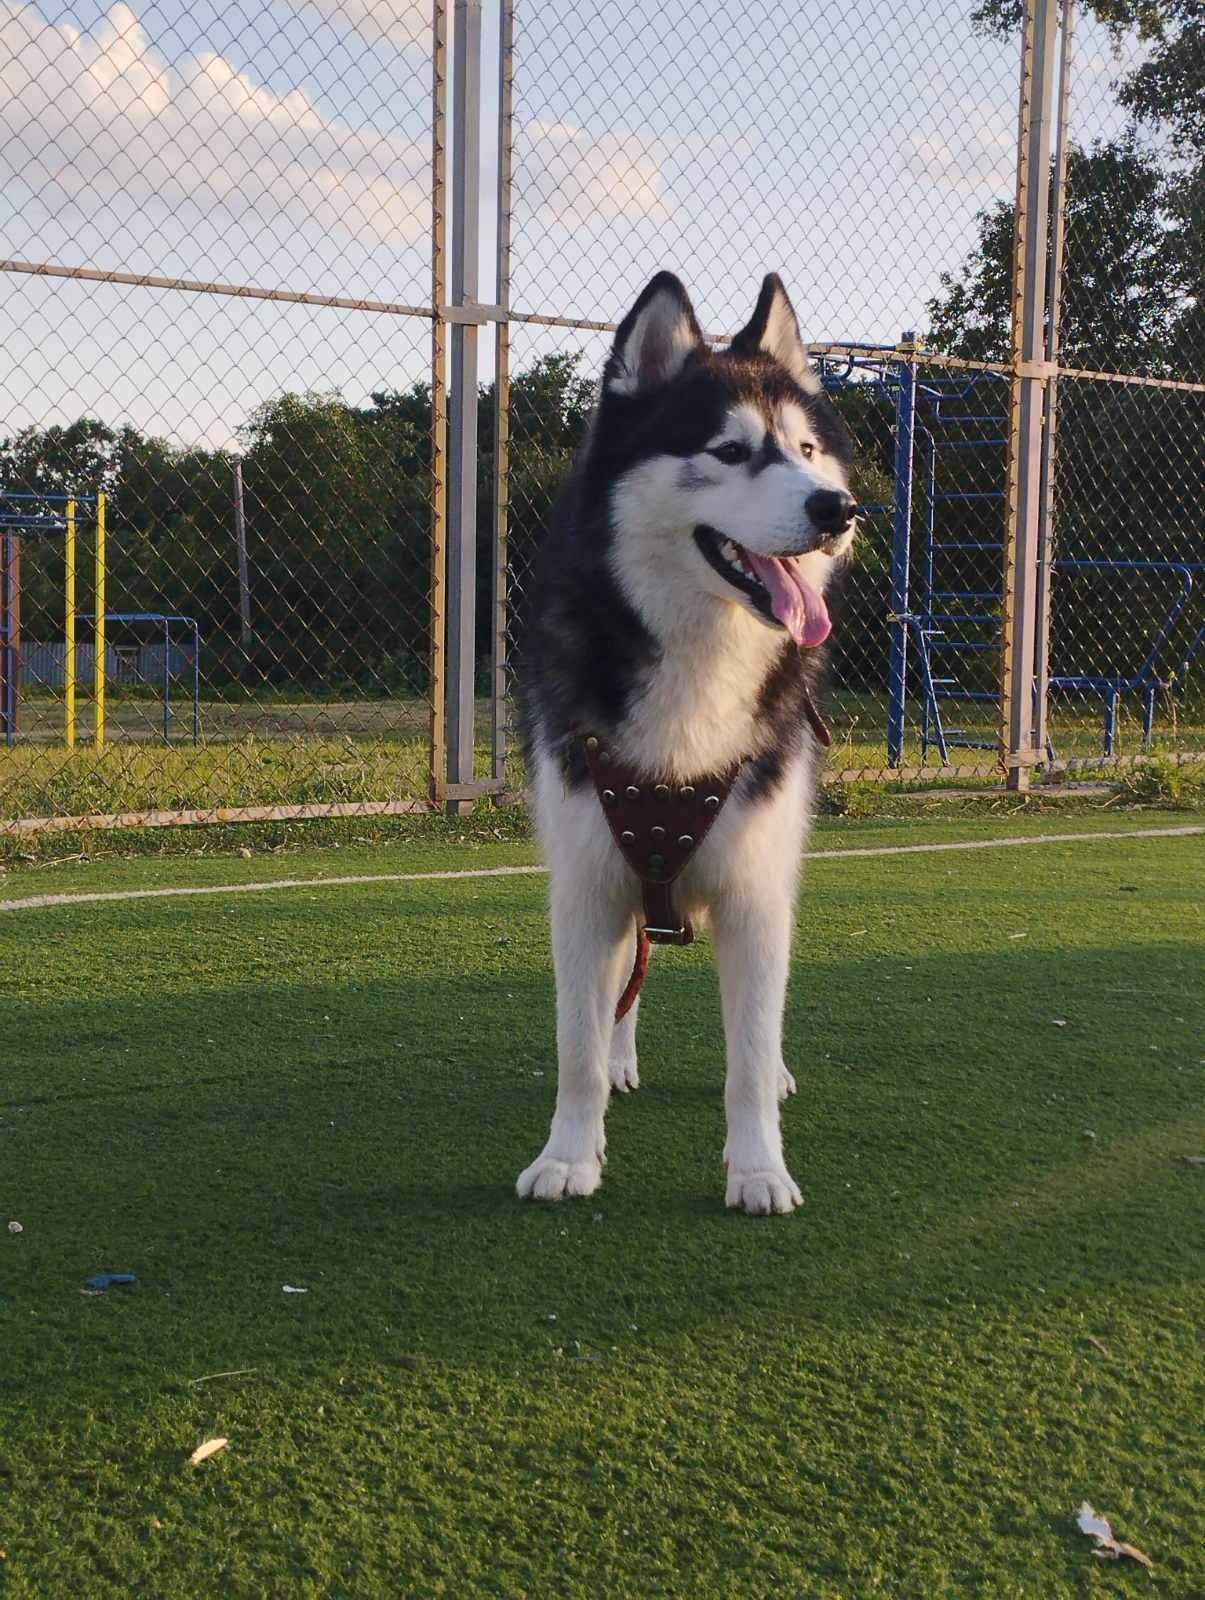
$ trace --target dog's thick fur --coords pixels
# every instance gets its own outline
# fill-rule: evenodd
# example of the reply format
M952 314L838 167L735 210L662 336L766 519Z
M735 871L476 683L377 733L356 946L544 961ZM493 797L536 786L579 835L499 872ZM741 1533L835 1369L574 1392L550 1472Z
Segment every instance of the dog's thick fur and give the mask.
M795 898L812 803L818 749L801 709L807 692L818 695L824 650L812 648L828 629L822 595L853 539L853 501L848 492L849 442L808 361L793 310L778 278L766 278L751 322L721 354L708 350L681 282L664 272L650 283L618 330L588 432L542 556L524 671L525 738L540 836L550 869L559 1071L556 1108L546 1148L518 1179L519 1195L549 1200L594 1192L601 1180L608 1095L637 1087L636 1008L618 1025L612 1019L631 966L641 889L608 832L579 744L585 730L601 735L617 759L653 776L681 783L746 761L734 792L674 890L681 911L710 922L719 971L727 1049L727 1203L755 1213L788 1212L802 1199L783 1157L778 1103L795 1086L782 1061L781 1036ZM793 567L802 577L788 635L757 572Z

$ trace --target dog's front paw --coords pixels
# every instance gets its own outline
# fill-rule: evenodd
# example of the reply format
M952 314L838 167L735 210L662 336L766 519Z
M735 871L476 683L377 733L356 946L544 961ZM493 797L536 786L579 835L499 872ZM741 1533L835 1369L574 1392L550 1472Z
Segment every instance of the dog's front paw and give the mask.
M729 1168L726 1193L726 1205L731 1208L739 1208L754 1215L787 1214L803 1203L801 1192L784 1166L757 1170L741 1170Z
M570 1196L585 1196L593 1193L601 1183L602 1163L597 1157L585 1160L569 1161L555 1158L545 1153L520 1174L515 1187L520 1198L553 1201Z
M797 1087L796 1080L783 1063L780 1062L777 1091L779 1102L783 1101L788 1097L796 1093Z
M612 1054L608 1068L609 1080L613 1092L626 1093L639 1087L639 1073L635 1054L627 1055Z

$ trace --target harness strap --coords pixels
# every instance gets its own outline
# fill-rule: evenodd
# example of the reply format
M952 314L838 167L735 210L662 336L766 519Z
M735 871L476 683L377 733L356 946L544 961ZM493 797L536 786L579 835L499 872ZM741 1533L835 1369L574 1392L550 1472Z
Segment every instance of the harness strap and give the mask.
M636 1002L647 973L651 943L686 946L694 941L693 927L675 906L672 885L701 845L730 795L745 762L738 761L721 773L703 775L686 784L654 779L615 759L602 738L588 733L580 736L586 761L602 809L616 843L641 883L643 920L637 926L634 968L617 1006L615 1021L621 1020ZM812 732L821 746L831 745L831 733L805 689L801 706Z
M615 1017L618 1022L635 1001L647 970L650 943L688 945L695 937L689 919L682 916L674 903L672 885L694 855L722 809L743 766L739 761L721 774L706 774L687 784L652 779L616 759L598 736L589 733L582 737L583 750L600 804L618 848L641 882L643 918L638 930L635 964Z
M802 695L802 708L806 719L813 734L821 746L827 749L832 744L832 734L830 729L812 699L805 686Z

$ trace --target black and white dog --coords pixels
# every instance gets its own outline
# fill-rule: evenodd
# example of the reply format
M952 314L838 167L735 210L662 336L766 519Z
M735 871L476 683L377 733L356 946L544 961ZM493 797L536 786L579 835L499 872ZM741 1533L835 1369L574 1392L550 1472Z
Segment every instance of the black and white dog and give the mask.
M731 796L674 889L682 911L709 919L719 971L727 1049L727 1204L755 1213L790 1212L802 1199L783 1156L778 1102L796 1087L782 1060L781 1038L795 900L813 796L818 744L805 715L817 688L830 621L824 592L853 539L855 503L849 489L850 443L809 362L790 302L777 276L766 277L752 319L723 352L709 351L682 283L662 272L646 288L617 331L588 433L545 546L525 669L524 716L539 835L550 868L559 1068L557 1103L546 1148L518 1179L519 1196L550 1200L592 1193L600 1183L608 1096L637 1087L636 1010L613 1021L630 966L641 888L610 832L582 752L581 730L592 729L627 764L654 779L678 784L743 763Z

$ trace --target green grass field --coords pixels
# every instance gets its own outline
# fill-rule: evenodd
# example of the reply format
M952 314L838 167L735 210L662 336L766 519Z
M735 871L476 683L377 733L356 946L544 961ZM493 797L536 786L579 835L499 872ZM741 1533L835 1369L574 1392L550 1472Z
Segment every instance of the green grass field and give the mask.
M706 944L656 959L642 1025L642 1090L612 1103L607 1176L597 1196L551 1208L519 1204L512 1180L542 1144L555 1081L543 880L536 875L333 887L323 877L522 865L534 859L524 841L460 848L436 841L270 857L98 861L5 872L0 899L300 878L300 888L0 910L0 996L6 1069L0 1112L0 1591L19 1600L112 1596L380 1597L1015 1597L1205 1593L1201 1267L1205 1137L1205 840L1200 835L813 861L802 904L786 1039L801 1091L785 1110L787 1153L807 1203L791 1218L752 1219L723 1210L719 1005ZM1199 817L1143 816L826 825L820 850L1191 825ZM1096 1560L1072 1518L1084 1497L1157 1562L1153 1573ZM82 1279L98 1270L135 1271L138 1285L89 1297ZM188 1453L215 1434L229 1449L195 1468Z

